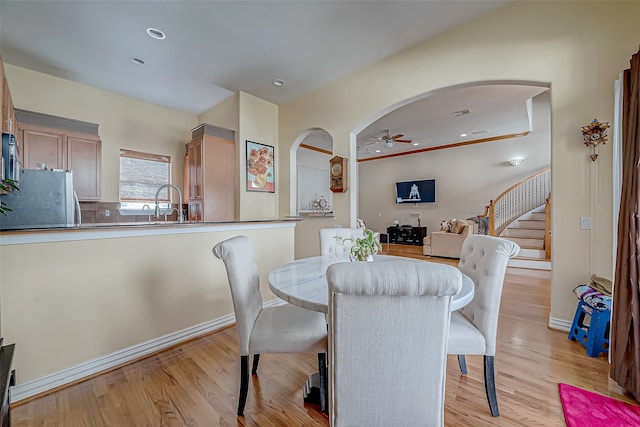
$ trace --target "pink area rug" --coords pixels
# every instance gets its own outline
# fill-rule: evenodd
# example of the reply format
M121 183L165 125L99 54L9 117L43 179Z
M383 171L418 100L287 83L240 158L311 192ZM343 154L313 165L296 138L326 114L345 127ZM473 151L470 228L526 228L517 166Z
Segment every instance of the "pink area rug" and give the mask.
M617 400L603 395L588 391L569 385L560 383L559 386L559 392L567 427L622 427L631 426L636 427L640 426L640 406Z

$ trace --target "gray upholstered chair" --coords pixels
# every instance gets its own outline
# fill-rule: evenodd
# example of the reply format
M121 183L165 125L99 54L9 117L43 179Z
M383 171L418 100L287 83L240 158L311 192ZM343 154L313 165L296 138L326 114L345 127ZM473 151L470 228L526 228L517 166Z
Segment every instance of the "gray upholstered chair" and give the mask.
M517 255L521 248L514 242L501 238L477 234L473 234L464 241L459 261L458 268L473 280L475 288L474 298L469 304L456 312L452 313L449 335L448 354L457 354L460 367L463 374L467 373L465 354L478 355L484 355L484 377L486 393L491 413L494 417L499 415L495 385L494 364L494 358L496 351L496 342L499 311L504 278L509 259Z
M460 291L462 280L459 270L451 266L414 260L339 263L330 266L327 271L329 294L329 403L330 423L331 427L350 426L442 426L444 418L445 379L447 352L446 348L452 296Z
M246 401L249 381L249 355L254 353L252 373L256 374L260 354L279 353L317 353L320 371L321 405L326 410L324 399L326 392L326 376L327 327L325 314L304 309L288 304L273 307L263 308L259 277L252 244L247 236L237 236L216 244L213 250L214 255L224 262L231 291L239 338L239 350L241 358L241 380L238 410L237 414L242 417Z

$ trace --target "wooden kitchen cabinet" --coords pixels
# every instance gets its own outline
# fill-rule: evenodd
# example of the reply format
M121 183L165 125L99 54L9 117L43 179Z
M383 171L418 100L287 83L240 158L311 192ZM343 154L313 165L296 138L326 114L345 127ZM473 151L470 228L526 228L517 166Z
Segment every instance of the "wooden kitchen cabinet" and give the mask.
M236 201L237 162L235 141L206 133L194 137L187 145L188 171L188 178L185 183L189 195L188 216L190 221L201 221L208 222L237 220Z
M63 129L51 128L29 124L22 124L22 140L24 156L24 169L37 169L39 163L45 163L49 169L63 169L72 171L74 187L80 201L99 201L101 196L101 141L99 136L68 131Z
M12 134L17 136L18 130L15 114L15 110L5 73L3 64L0 58L1 79L0 86L1 104L0 108L2 117L2 132Z

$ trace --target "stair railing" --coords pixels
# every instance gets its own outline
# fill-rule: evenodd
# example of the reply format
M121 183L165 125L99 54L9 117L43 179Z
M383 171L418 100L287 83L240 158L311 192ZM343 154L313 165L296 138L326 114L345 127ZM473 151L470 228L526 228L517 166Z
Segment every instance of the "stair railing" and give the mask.
M503 192L495 199L490 201L489 205L485 207L485 212L478 217L488 217L488 234L494 236L500 236L503 231L513 222L526 213L542 205L549 204L546 215L550 215L550 210L551 172L549 167L513 185ZM550 237L550 230L545 229L545 246L549 252L547 255L550 256L550 241L546 242ZM549 227L550 221L547 221L546 229Z

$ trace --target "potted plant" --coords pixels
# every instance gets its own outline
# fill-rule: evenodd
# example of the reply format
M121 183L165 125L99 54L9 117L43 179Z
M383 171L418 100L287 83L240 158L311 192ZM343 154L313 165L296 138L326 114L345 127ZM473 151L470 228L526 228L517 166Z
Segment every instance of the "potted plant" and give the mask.
M2 179L0 182L0 195L6 194L12 191L20 191L16 184L16 181L9 179ZM12 211L12 209L7 206L5 202L0 200L0 214L7 216L7 212Z
M350 255L350 259L353 261L373 261L373 255L377 253L381 248L380 242L375 237L375 233L369 229L364 229L364 237L353 239L336 236L336 238L344 247L349 249Z

